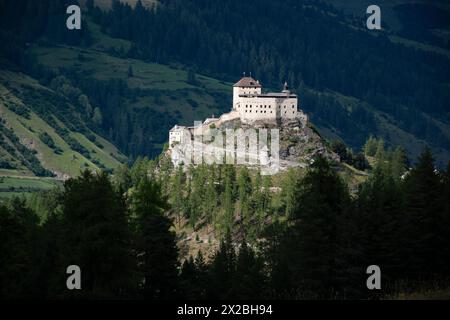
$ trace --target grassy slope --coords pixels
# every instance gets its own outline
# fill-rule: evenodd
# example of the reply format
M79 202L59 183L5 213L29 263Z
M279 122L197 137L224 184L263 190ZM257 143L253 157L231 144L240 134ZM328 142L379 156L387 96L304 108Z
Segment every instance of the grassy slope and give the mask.
M58 135L52 127L34 112L30 110L30 120L15 113L6 107L3 99L20 104L24 103L5 87L2 83L7 80L8 85L20 88L25 85L33 87L38 87L43 88L33 79L25 75L11 72L2 71L0 74L0 96L3 98L0 101L0 111L2 119L6 120L6 125L13 129L14 133L18 136L22 143L38 151L38 157L44 167L51 170L61 177L65 174L72 176L78 174L82 168L99 169L93 162L70 148L68 144ZM97 135L97 139L105 146L102 150L80 133L71 133L71 136L74 138L90 151L92 159L96 159L105 166L109 168L115 168L120 162L115 158L125 160L124 156L120 154L116 147ZM59 155L54 153L54 151L39 139L39 133L45 132L51 136L55 143L63 152ZM25 167L19 167L18 170L1 170L0 175L32 175ZM8 160L8 155L2 149L4 158ZM64 128L66 127L60 122L58 123Z
M98 167L79 153L72 150L64 140L56 133L54 129L33 111L30 112L31 118L27 119L18 115L0 103L0 108L2 116L9 126L13 128L16 135L23 141L34 147L38 151L39 157L44 166L53 171L64 173L71 175L76 175L83 168L87 166L92 169L98 169ZM120 159L125 159L112 144L96 135L99 140L105 146L102 150L80 133L73 133L70 135L89 150L93 159L97 159L107 167L112 168L116 167L120 163L111 154ZM43 88L35 80L24 75L8 72L0 72L0 79L5 79L16 87L27 85ZM42 132L47 132L53 139L56 145L64 151L61 155L55 154L52 149L42 142L37 135ZM9 95L9 101L13 101L21 103L20 99L14 96L5 86L0 84L0 95ZM66 127L60 121L59 126ZM95 149L95 153L91 151Z
M89 27L93 35L94 43L88 48L61 46L56 47L36 46L32 49L39 61L45 65L54 68L72 68L82 71L99 80L119 79L127 79L128 87L155 90L164 93L157 98L153 96L146 96L127 102L127 108L149 108L162 112L172 113L179 123L189 125L196 120L201 120L208 116L221 113L217 105L216 94L229 95L231 84L222 82L202 75L197 75L198 86L187 83L187 70L154 63L149 63L138 60L115 57L107 52L112 49L117 50L123 49L127 50L130 45L128 41L112 38L102 33L97 25L89 22ZM9 91L5 83L16 88L23 86L35 86L45 90L37 81L23 74L5 71L0 71L0 112L1 116L22 142L38 151L38 156L43 166L57 173L59 178L67 174L71 176L78 174L82 168L98 169L97 165L77 152L73 151L63 139L57 134L53 128L34 112L30 111L30 119L20 116L8 108L3 102L4 98L17 104L24 104L21 100ZM116 147L100 136L96 135L97 139L105 148L101 149L80 133L72 132L71 135L90 152L92 158L98 160L109 169L118 166L118 159L126 160ZM8 152L0 147L0 157L10 163L14 163L17 169L0 169L0 176L9 177L16 179L33 176L33 173L8 154ZM40 132L45 132L51 136L57 146L64 151L61 155L55 154L53 150L43 143L39 138ZM19 182L30 182L32 188L36 187L35 180L26 179ZM126 77L129 66L133 67L133 77ZM8 184L4 184L5 189L11 186L8 179ZM80 53L84 57L81 62L78 58ZM61 127L66 128L63 123L57 122ZM18 193L14 190L10 195Z
M231 84L222 82L205 76L197 76L200 86L193 86L187 83L187 71L181 68L172 67L155 63L149 63L138 60L114 57L109 54L108 50L127 50L130 45L128 41L112 38L102 33L97 25L89 21L89 27L95 40L92 46L88 50L75 47L37 47L33 49L40 61L50 67L58 67L73 68L91 75L97 79L104 80L117 78L126 79L129 87L155 90L159 90L162 94L157 98L153 95L146 95L128 103L128 108L150 108L160 112L171 113L179 124L192 125L195 120L201 120L214 114L220 114L227 111L231 103ZM366 104L353 97L344 96L339 93L327 91L321 93L331 96L342 103L349 111L354 104L363 105L374 115L377 123L377 131L372 134L385 138L392 145L402 145L413 158L417 157L423 149L425 142L399 128L399 125L372 106ZM332 139L340 137L340 132L326 124L315 123L325 137ZM439 165L444 166L450 157L450 151L434 148L433 152ZM439 123L444 134L450 135L450 124ZM214 98L217 93L229 99L229 105ZM126 77L129 66L133 68L134 76L130 78ZM83 62L77 59L80 53L84 56ZM195 101L198 106L192 106L190 100Z
M96 24L89 22L89 28L92 33L95 42L88 48L84 48L68 46L49 47L43 46L34 46L33 52L41 63L52 68L65 68L80 71L98 80L120 79L125 80L130 88L140 88L144 90L160 91L162 94L157 98L153 95L148 95L127 103L129 108L139 107L150 108L160 112L168 112L175 116L180 124L192 125L194 120L201 120L209 116L223 112L228 107L216 100L217 95L228 96L231 103L231 85L209 77L197 75L198 85L192 85L187 82L187 70L156 63L150 63L139 60L116 57L108 53L111 50L127 50L130 45L128 41L112 38L102 33ZM133 77L127 77L127 72L130 65L133 70ZM80 53L83 57L82 62L78 58ZM193 100L196 105L191 105Z
M31 194L31 192L54 189L56 187L61 186L61 182L51 178L24 177L14 176L16 177L8 176L2 176L0 179L0 200L10 198L14 196L19 196L23 195L27 196Z

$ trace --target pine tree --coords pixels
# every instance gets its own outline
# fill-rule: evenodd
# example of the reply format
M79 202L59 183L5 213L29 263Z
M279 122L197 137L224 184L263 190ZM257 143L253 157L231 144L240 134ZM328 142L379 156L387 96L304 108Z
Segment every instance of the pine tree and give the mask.
M289 269L294 275L293 283L298 295L307 295L327 297L333 296L340 284L337 278L338 268L337 260L339 255L340 236L339 227L342 218L349 207L350 199L347 189L339 177L331 168L324 157L317 157L305 176L299 183L297 187L296 208L293 217L293 226L286 234L284 241L289 255Z
M402 215L401 225L402 245L404 249L403 263L411 277L416 278L431 274L436 271L436 267L440 262L438 261L440 244L437 238L436 231L443 222L440 218L441 207L438 199L440 192L440 184L439 177L435 169L433 157L429 149L425 149L421 155L416 166L408 174L405 179L404 189L406 206Z
M233 276L235 271L236 257L235 251L232 242L230 233L228 231L223 239L222 239L219 250L215 254L212 260L209 274L210 282L208 288L208 298L213 299L226 299L230 297L232 293L232 284Z
M375 155L377 151L377 147L378 143L376 139L372 136L370 136L368 140L366 142L363 149L364 149L364 153L368 156L375 156Z
M233 288L232 297L236 299L259 299L263 298L264 292L265 280L263 272L263 262L258 258L253 250L244 240L242 243L237 256L236 265L236 270L233 279Z
M177 283L178 252L176 244L175 234L170 229L172 224L170 220L164 216L164 210L168 207L166 202L161 193L160 186L155 182L146 177L142 179L133 195L133 211L136 217L138 257L138 262L139 268L144 280L142 286L143 296L147 299L174 299L177 289Z
M439 201L442 209L441 223L439 228L437 231L439 235L439 242L443 244L441 246L442 250L440 255L439 253L439 260L441 263L439 267L441 274L445 275L446 277L450 277L450 267L447 261L450 261L450 201L449 203L450 195L450 160L447 166L447 168L442 177L442 190Z
M106 173L92 173L86 170L77 178L68 180L65 184L62 199L63 208L62 227L62 249L64 253L62 265L66 266L73 265L78 265L83 273L83 290L66 293L72 295L93 298L118 298L126 296L134 291L136 284L136 280L134 271L135 261L131 253L131 233L124 201L120 194L116 193Z
M224 223L225 231L231 230L234 222L234 215L235 209L234 205L235 193L234 189L235 183L235 174L234 167L227 165L225 168L223 173L224 175L223 180L224 178L224 190L222 194L222 204L224 211Z
M179 280L179 285L181 292L182 298L190 300L198 299L197 292L197 279L196 267L192 256L190 256L189 259L185 260L182 265Z
M290 168L286 177L287 178L283 180L282 185L282 192L281 194L285 212L285 214L288 218L292 218L292 215L294 211L295 205L295 187L297 182L297 178L296 171L292 168Z
M216 188L216 168L213 164L208 170L208 175L206 179L205 193L204 198L205 218L207 223L212 223L214 217L214 213L218 205L218 194Z
M402 177L408 169L408 164L409 162L406 153L404 149L400 147L396 147L392 155L391 164L391 170L393 178L398 182L399 182Z
M181 222L181 217L183 216L185 207L183 201L183 194L184 190L183 186L183 182L184 175L182 166L179 166L176 170L171 179L170 201L172 208L176 213L179 227Z
M5 299L37 298L38 295L33 296L33 290L36 290L33 275L34 269L37 263L36 250L36 244L38 233L38 218L32 211L25 207L24 199L14 198L11 202L10 208L0 205L0 287L0 298Z
M353 239L350 245L353 248L359 247L358 268L363 275L365 267L375 264L379 266L383 271L383 280L387 283L402 276L402 265L400 255L401 248L399 244L401 240L398 235L398 231L400 227L400 214L403 208L402 194L399 186L395 181L389 166L379 162L374 169L372 174L367 181L363 184L358 196L356 203L356 211L354 217L357 228L357 237ZM361 292L365 290L364 285L359 286ZM384 286L389 290L387 285Z
M242 225L246 225L249 221L251 212L250 211L250 196L252 192L252 184L248 169L244 167L240 169L237 180L238 192L239 205L240 209L239 214Z
M376 153L375 154L375 158L378 160L376 161L380 161L384 160L385 152L384 145L384 141L381 139L379 139L377 143Z

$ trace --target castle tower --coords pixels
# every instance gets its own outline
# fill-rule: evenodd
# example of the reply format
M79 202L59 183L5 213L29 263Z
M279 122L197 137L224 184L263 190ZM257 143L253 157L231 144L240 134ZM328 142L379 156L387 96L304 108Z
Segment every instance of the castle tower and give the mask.
M256 95L261 94L261 89L262 87L258 80L256 80L251 77L245 77L245 76L238 81L238 82L233 85L233 110L237 110L237 105L241 102L243 97L248 97Z
M288 85L286 81L285 80L285 84L284 82L282 93L286 93L287 96L291 95L290 94L289 86Z

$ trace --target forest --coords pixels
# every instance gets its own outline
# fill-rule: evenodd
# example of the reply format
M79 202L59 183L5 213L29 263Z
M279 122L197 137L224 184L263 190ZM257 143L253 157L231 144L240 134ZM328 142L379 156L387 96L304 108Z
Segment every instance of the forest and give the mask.
M377 159L367 180L352 193L335 168L335 164L319 157L307 171L292 171L281 181L282 191L278 193L269 191L274 179L243 168L226 165L216 167L200 166L196 168L175 169L162 157L156 160L140 158L130 167L124 165L113 177L106 173L85 171L79 176L66 181L63 188L36 194L31 199L15 198L0 207L0 291L0 298L113 299L387 299L418 290L448 289L450 270L447 262L450 258L450 164L446 171L436 171L432 154L426 149L416 164L409 170L404 152L400 150L385 150L382 141L371 140L367 142L364 153ZM194 227L209 223L218 230L221 245L209 256L200 251L193 256L181 257L173 227L184 217ZM82 290L67 290L65 268L73 264L80 266L82 273ZM380 266L382 274L382 290L368 290L366 286L366 267L374 264Z
M143 7L139 0L135 7L114 0L111 10L104 10L87 1L83 14L101 27L102 33L131 42L130 48L108 49L112 56L178 66L225 81L234 82L245 71L250 71L268 88L277 89L287 80L293 91L299 94L301 107L315 124L330 129L352 148L360 149L370 134L384 138L387 143L407 145L408 140L392 142L391 129L384 127L386 119L401 130L426 143L435 152L450 149L448 130L441 123L448 123L450 61L447 57L436 52L419 50L391 41L389 31L373 34L354 26L344 14L326 3L314 0L273 2L269 0L257 1L200 1L162 0L156 10ZM130 115L123 111L125 102L144 95L157 97L168 93L131 89L124 81L106 80L100 81L69 68L61 68L57 73L41 66L26 48L31 43L87 47L93 42L89 23L84 22L80 32L72 32L57 26L65 24L65 9L69 1L38 1L21 0L16 2L0 1L0 9L6 16L1 22L0 40L12 44L0 50L1 63L8 68L20 68L46 84L59 75L67 77L74 87L83 91L103 116L103 121L92 125L100 134L106 137L133 159L140 155L157 156L161 150L167 130L177 122L173 115L143 108L138 113ZM229 100L219 97L217 103L221 111L229 110ZM347 106L340 96L358 99L354 106ZM446 160L439 156L438 167L445 168ZM31 19L33 24L23 23Z
M450 149L448 130L450 94L448 89L449 59L437 52L417 50L391 41L386 33L373 35L350 24L340 11L320 1L224 0L161 0L157 10L145 9L139 0L134 8L115 0L110 11L95 7L92 0L86 1L87 17L93 24L83 22L81 32L69 32L65 27L65 9L72 1L0 0L0 42L9 44L0 47L0 71L23 72L47 88L32 87L17 89L6 80L4 85L29 107L11 103L6 107L17 116L30 117L31 111L41 117L73 150L96 162L89 150L74 139L62 125L74 132L83 132L97 147L102 148L93 131L117 145L131 160L116 169L85 170L53 190L33 193L30 197L15 197L0 203L0 299L331 299L396 299L416 292L446 290L450 287L450 164L435 163L433 151ZM258 170L226 165L173 168L161 147L167 139L167 130L178 120L173 114L144 108L125 110L126 101L148 96L157 104L169 91L129 87L127 80L139 73L128 66L121 79L93 79L88 72L76 72L72 67L50 68L40 63L30 48L37 45L55 48L87 48L92 44L94 23L103 35L131 42L129 48L108 49L104 56L174 66L187 70L187 83L201 91L198 74L233 83L244 71L251 71L267 88L276 88L286 80L301 99L301 106L315 124L334 130L342 140L333 141L329 147L340 156L342 163L331 163L320 156L305 170L292 169L280 176L262 176ZM16 157L36 176L52 176L33 151L23 147L15 131L0 122L0 146ZM180 226L213 230L219 244L210 252L182 252L179 245L184 236L176 233ZM409 159L404 149L383 138L391 130L380 126L388 120L406 133L428 145L417 159ZM78 265L82 271L82 290L66 290L67 266ZM367 266L379 265L382 276L382 290L367 290ZM50 135L41 131L37 138L56 154L61 152ZM355 184L342 173L349 166L365 175L363 180ZM221 112L231 107L225 95L217 93L214 101ZM89 58L79 52L76 63L84 64ZM1 160L1 169L14 169L9 162ZM344 103L347 99L355 101L351 106Z

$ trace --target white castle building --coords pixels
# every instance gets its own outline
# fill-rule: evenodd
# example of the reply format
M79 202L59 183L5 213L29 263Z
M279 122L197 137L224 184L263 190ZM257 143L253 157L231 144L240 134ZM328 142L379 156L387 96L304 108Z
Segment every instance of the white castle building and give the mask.
M274 92L262 93L262 86L259 81L245 76L233 85L233 104L231 112L224 114L218 118L207 118L201 125L193 127L188 127L176 125L169 131L169 146L171 147L177 143L183 143L186 139L190 139L191 132L201 128L203 126L220 125L222 122L237 119L246 124L277 124L286 121L299 119L305 125L307 121L307 117L302 111L298 109L298 96L289 90L287 83L284 84L284 89L280 92Z
M304 113L298 110L298 99L296 94L291 93L286 82L282 92L276 92L262 93L262 87L258 80L255 80L251 77L242 77L233 87L233 110L238 112L243 122L266 121L272 122L273 121L288 119L293 119L301 117L305 117Z

